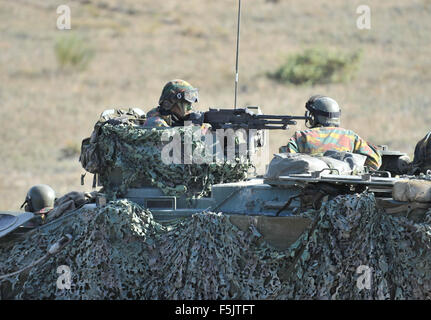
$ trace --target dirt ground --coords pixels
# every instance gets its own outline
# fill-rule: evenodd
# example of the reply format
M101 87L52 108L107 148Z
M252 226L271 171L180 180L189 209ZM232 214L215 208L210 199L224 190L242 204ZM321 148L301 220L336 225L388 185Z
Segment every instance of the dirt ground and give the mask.
M84 172L78 160L81 141L91 134L93 126L102 110L119 107L139 107L146 110L156 106L163 86L169 80L181 77L200 89L199 111L211 107L232 108L234 99L234 85L237 1L229 0L150 1L146 0L82 0L65 3L61 0L0 0L0 172L0 210L18 211L29 187L39 183L50 184L59 196L71 190L91 190L91 177L87 176L85 187L80 185L80 175ZM303 115L305 101L313 94L325 94L337 100L342 108L342 126L353 130L374 144L384 144L412 155L416 142L430 130L431 113L427 112L431 102L431 18L431 0L348 1L340 0L277 0L244 0L243 4L241 32L239 106L260 105L264 113ZM314 46L345 52L363 51L357 76L348 83L308 86L283 85L268 78L266 74L276 69L288 55ZM95 53L86 70L59 67L54 48L59 38L80 36ZM283 132L270 132L271 151L275 152L298 129L304 128L304 123ZM71 30L57 30L57 6L68 3L71 10ZM357 29L357 7L364 4L371 8L371 30Z

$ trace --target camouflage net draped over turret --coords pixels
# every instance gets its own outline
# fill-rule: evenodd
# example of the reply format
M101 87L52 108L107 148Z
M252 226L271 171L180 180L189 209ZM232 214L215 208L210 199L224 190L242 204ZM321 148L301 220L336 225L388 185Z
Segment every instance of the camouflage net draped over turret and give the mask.
M320 211L308 212L316 218L309 228L288 250L278 251L268 246L254 227L243 233L230 223L226 215L211 213L202 213L167 224L156 223L151 213L126 200L111 202L106 208L82 210L61 220L57 224L30 234L20 241L0 242L0 276L20 269L44 255L48 247L66 233L73 234L73 240L56 255L24 272L0 281L1 298L36 299L46 298L53 299L266 299L418 299L431 298L431 226L428 213L424 222L416 223L404 218L390 216L377 209L373 194L339 196L324 205ZM71 289L59 290L56 285L59 275L56 271L62 264L71 268ZM371 270L369 286L361 279L362 273L357 273L358 266L366 266Z
M124 125L112 125L107 123L101 127L97 142L99 150L100 162L99 174L101 183L110 197L123 196L131 186L138 187L148 185L159 187L166 195L179 196L185 195L189 197L196 196L204 196L208 194L212 184L241 181L247 178L247 173L252 166L250 161L237 159L233 162L217 162L198 164L193 163L165 164L162 160L162 149L169 142L162 142L162 135L165 130L151 129L144 129L136 126ZM181 134L182 143L184 143L184 132L199 129L199 127L180 127L172 129ZM204 150L206 144L202 141L192 141L193 152L197 150ZM113 183L113 177L118 169L122 170L119 184Z
M377 208L373 194L353 195L339 196L325 205L314 222L313 228L303 235L291 248L291 254L295 256L295 262L291 265L282 290L275 296L279 299L399 299L423 299L431 297L431 214L429 210L423 223L416 223L404 217L394 217ZM367 282L365 270L370 271L371 281Z

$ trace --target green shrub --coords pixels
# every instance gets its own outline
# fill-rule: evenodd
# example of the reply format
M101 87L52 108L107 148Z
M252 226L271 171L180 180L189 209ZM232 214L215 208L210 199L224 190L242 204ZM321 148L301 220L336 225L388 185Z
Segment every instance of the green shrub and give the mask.
M279 67L274 73L270 73L269 76L274 79L283 83L291 83L296 85L307 84L313 84L332 83L349 81L353 76L358 67L361 54L359 51L352 54L348 54L320 49L314 48L306 50L302 53L289 56L286 62Z
M81 70L85 69L90 61L93 57L94 53L92 49L88 47L86 43L83 39L78 37L74 35L69 35L59 39L54 46L56 57L60 67L63 68L68 66L76 68Z

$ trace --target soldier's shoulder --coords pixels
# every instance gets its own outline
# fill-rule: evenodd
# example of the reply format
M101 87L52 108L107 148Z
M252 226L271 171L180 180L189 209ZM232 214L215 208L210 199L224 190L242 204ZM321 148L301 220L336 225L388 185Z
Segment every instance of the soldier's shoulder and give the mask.
M147 116L146 120L144 124L144 127L151 127L149 128L156 127L170 127L166 121L164 120L159 111L157 107L156 107L147 112Z
M333 126L334 127L322 127L322 130L331 131L332 131L339 134L346 135L358 135L352 130L341 127L337 127Z
M339 128L347 135L348 135L356 137L361 138L360 135L351 129Z
M160 116L160 111L159 113L158 107L157 107L150 109L147 113L147 118L151 117L155 117Z
M297 130L295 133L295 135L311 135L319 133L323 131L330 131L332 130L327 127L312 127L314 128L310 128L303 130Z

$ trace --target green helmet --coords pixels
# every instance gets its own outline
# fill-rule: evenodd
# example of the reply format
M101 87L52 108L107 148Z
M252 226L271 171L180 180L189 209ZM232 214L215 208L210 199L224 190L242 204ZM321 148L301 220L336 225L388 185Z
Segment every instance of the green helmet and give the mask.
M159 106L166 110L171 110L174 105L178 103L183 106L187 109L188 107L191 111L191 104L197 102L198 102L198 89L193 87L194 86L183 80L177 79L168 82L164 87L161 95L159 101ZM188 109L184 111L189 111Z
M327 127L328 126L334 126L338 127L340 124L340 119L341 111L339 106L337 102L333 99L329 97L320 95L315 95L310 98L307 102L305 106L308 114L312 119L307 121L309 121L311 127L314 127L320 125Z
M25 211L33 212L37 212L45 208L53 208L55 199L55 192L50 186L41 184L31 187L27 194L25 201L21 207L22 208L25 204Z

